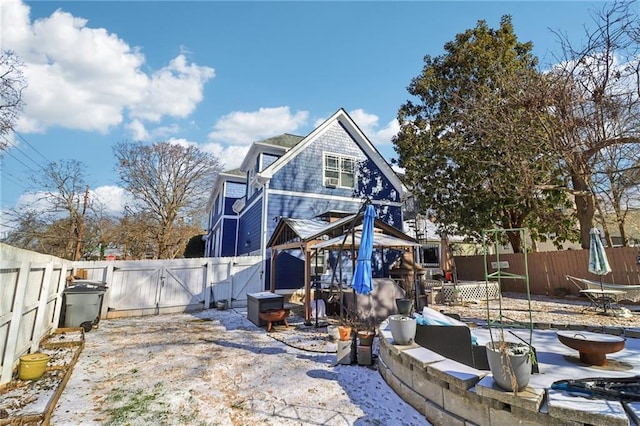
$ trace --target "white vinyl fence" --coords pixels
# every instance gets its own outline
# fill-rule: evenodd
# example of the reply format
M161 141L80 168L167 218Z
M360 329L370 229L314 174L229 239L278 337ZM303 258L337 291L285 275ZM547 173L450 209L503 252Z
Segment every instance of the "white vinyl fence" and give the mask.
M41 340L58 327L63 303L63 293L69 276L76 275L82 270L86 271L86 279L105 282L108 288L102 299L101 319L129 316L137 316L201 310L213 307L215 301L226 299L231 307L247 306L247 293L263 292L261 257L210 258L130 261L71 262L55 257L18 249L0 243L0 385L9 382L20 357L26 353L37 351Z

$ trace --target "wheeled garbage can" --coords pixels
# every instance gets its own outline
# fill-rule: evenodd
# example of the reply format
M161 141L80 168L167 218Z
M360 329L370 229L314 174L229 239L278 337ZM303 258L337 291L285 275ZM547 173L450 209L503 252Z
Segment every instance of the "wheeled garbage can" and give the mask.
M82 327L87 332L91 331L94 325L98 324L102 307L103 297L107 289L106 283L99 281L76 280L63 291L63 301L61 315L61 323L65 327Z

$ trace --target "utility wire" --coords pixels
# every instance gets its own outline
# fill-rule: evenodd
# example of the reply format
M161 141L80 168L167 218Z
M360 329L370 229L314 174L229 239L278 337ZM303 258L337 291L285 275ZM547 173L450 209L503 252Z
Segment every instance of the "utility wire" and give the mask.
M19 133L17 131L13 130L13 131L19 138L39 155L46 163L50 163L51 161L47 158L32 145Z
M37 174L38 172L34 170L33 169L18 158L12 154L13 153L9 150L8 149L5 153L16 160L18 162L28 169L30 171Z

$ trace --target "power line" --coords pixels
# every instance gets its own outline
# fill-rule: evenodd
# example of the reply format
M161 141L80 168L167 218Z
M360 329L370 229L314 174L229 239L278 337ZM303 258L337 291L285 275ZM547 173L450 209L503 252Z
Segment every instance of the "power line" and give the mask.
M13 184L20 188L25 190L28 191L28 187L24 186L25 185L21 182L17 181L17 178L14 176L5 171L5 174L4 179L8 180L9 181Z
M41 158L45 160L45 162L49 163L52 162L41 153L32 145L19 133L17 131L13 130L13 131L19 138L39 155L40 155Z
M33 173L40 173L35 170L34 170L29 166L22 161L14 155L12 154L10 150L6 150L5 153L13 158L19 163L21 164Z
M25 147L19 144L13 143L3 134L2 137L9 148L6 152L16 151L20 153L24 157L32 163L39 169L43 169L45 167L34 159L34 155L29 155L23 148ZM27 143L28 146L32 146L28 142ZM16 157L12 155L13 158L17 158Z

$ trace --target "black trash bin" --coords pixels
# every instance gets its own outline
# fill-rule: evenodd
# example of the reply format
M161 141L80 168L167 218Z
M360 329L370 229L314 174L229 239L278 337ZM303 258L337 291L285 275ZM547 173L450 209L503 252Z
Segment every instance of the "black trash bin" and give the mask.
M104 295L108 287L105 282L84 280L74 280L63 292L63 300L60 323L64 327L83 327L86 332L90 332L94 325L98 325Z

